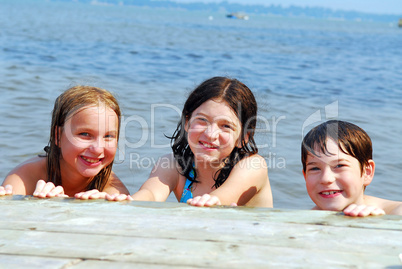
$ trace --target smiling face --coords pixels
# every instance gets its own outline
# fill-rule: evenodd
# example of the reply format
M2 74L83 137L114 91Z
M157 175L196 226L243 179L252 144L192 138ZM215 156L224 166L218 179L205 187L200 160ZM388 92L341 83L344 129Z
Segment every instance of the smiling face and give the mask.
M88 106L81 109L66 121L62 129L60 127L58 132L61 132L59 145L61 152L60 166L63 176L68 172L69 177L77 177L88 178L96 176L102 169L110 164L114 159L117 147L118 125L118 118L115 112L102 103L98 106Z
M341 211L352 203L359 204L364 204L364 187L369 185L374 175L374 163L371 159L368 164L364 168L362 173L359 161L355 158L341 151L336 143L331 139L327 139L326 143L328 151L327 154L321 152L317 146L315 150L320 156L316 156L310 153L307 155L306 166L306 171L303 172L306 182L307 191L310 197L317 206L317 209L326 210Z
M224 158L230 155L235 146L240 146L238 141L241 133L241 124L238 118L231 108L224 102L221 102L217 100L208 100L202 104L192 113L191 117L186 123L186 130L188 134L188 142L197 162L204 162L219 166Z

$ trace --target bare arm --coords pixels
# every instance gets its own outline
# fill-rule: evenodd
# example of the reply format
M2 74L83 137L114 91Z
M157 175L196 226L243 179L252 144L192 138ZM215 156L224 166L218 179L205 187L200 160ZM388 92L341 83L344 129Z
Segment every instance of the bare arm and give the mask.
M179 178L179 174L177 168L177 163L174 158L172 154L162 156L152 170L149 177L141 187L138 191L131 196L133 200L148 201L166 201L170 193L176 188Z
M399 201L399 205L394 208L390 213L390 214L395 215L402 215L402 203L400 202Z
M207 195L200 197L196 197L192 200L188 204L199 206L224 205L235 205L233 204L251 206L272 207L273 205L271 188L269 182L266 162L260 155L253 155L242 160L234 167L225 183L221 186Z

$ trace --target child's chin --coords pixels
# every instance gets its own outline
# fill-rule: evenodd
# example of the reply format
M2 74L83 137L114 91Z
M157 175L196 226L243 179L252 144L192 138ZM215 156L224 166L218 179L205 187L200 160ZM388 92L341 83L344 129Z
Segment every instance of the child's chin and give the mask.
M82 176L90 178L90 177L94 177L102 170L100 169L94 169L90 171L85 171L81 173L82 175Z
M337 205L321 205L316 208L320 210L333 211L342 211L344 207Z
M204 155L199 155L198 157L197 155L197 160L201 162L206 163L212 166L217 166L218 168L221 164L221 163L218 158L212 156Z

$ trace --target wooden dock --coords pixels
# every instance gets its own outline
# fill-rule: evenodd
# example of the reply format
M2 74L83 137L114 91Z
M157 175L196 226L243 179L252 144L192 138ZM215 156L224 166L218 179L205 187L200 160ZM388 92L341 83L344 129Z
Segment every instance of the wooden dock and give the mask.
M83 201L67 198L38 199L28 196L6 196L0 198L1 217L0 224L0 268L183 268L393 268L402 268L402 262L399 257L402 252L402 216L388 216L357 218L347 217L340 213L323 211L267 209L263 208L227 207L199 208L177 203L137 202L110 202L102 200Z

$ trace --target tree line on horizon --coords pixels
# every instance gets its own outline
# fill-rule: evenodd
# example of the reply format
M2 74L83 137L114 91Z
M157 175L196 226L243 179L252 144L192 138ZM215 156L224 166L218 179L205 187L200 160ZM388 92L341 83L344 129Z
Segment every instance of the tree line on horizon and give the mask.
M170 0L51 0L55 2L61 1L64 2L76 2L94 4L94 3L116 5L128 5L144 7L177 8L189 10L202 10L214 12L225 11L228 13L237 12L241 12L249 14L257 14L274 15L288 17L306 17L326 19L336 19L349 20L370 21L397 22L402 16L402 15L382 14L377 14L343 10L334 10L329 8L319 7L304 7L292 5L288 7L283 7L280 5L272 5L267 6L259 4L247 4L229 3L225 1L214 3L205 3L201 2L187 3L180 3Z

